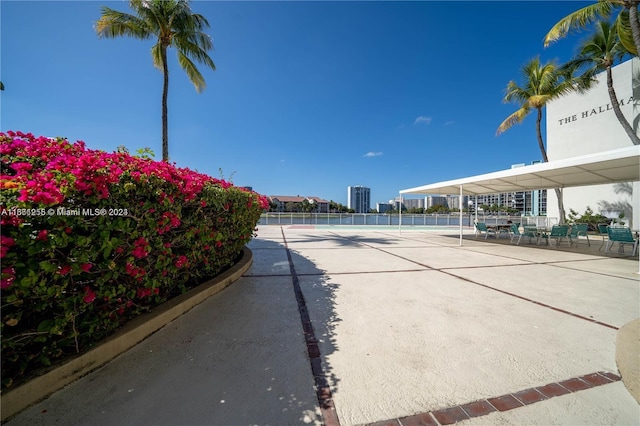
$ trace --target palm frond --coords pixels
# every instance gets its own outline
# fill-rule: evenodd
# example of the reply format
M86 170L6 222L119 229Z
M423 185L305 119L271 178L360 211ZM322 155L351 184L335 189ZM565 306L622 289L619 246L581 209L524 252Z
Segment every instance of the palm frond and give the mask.
M192 18L197 25L197 28L201 29L210 28L210 25L208 21L203 15L199 14L192 14Z
M566 65L571 67L574 74L581 71L585 72L590 71L592 73L597 70L603 70L611 66L623 58L627 51L622 45L618 36L615 26L603 21L599 21L596 25L595 32L590 38L582 42L579 48L579 52L577 56Z
M210 57L205 49L196 43L191 40L177 36L173 39L175 46L179 52L187 57L203 64L212 70L216 69L215 65L213 61Z
M563 18L551 28L544 38L544 47L546 47L551 43L565 37L572 31L583 29L587 27L601 18L605 20L609 18L614 7L617 6L616 2L600 0L598 3L590 5L578 10Z
M623 10L618 16L615 22L615 30L619 38L621 44L627 53L638 56L637 48L634 42L632 32L631 26L629 18L629 13L627 10Z
M496 132L496 135L499 135L503 133L514 125L516 124L520 124L524 119L532 110L526 105L525 105L510 115L501 123Z
M193 62L185 55L178 49L178 60L180 65L185 71L190 81L194 84L195 88L198 93L202 92L206 86L205 80Z
M530 94L526 89L522 88L514 81L510 81L507 86L503 100L504 103L510 103L514 102L521 103L525 101L530 95Z
M150 39L153 35L148 29L145 21L135 16L114 10L104 6L101 9L101 16L94 26L98 37L103 38L113 38L121 36L129 36L140 39Z
M162 56L162 44L160 40L158 40L158 42L152 46L151 51L152 58L154 67L155 67L161 71L163 71Z

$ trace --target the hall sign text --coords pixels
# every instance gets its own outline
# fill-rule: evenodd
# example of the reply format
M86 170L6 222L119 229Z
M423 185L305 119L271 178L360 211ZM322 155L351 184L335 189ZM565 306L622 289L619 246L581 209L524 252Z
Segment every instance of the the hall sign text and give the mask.
M578 121L580 119L589 118L593 116L614 109L610 103L605 104L592 109L583 111L580 115L576 114L559 119L558 122L559 125L563 125ZM632 95L628 100L623 99L618 102L621 107L632 103L634 99Z

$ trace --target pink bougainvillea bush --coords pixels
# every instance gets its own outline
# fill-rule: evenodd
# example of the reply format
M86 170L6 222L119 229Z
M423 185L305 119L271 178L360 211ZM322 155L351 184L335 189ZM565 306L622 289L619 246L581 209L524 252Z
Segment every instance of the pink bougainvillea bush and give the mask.
M2 388L11 387L36 371L70 355L84 351L113 332L129 319L221 272L235 262L245 245L252 237L261 213L269 205L264 197L215 178L167 163L132 156L125 152L108 153L89 149L80 141L73 144L64 139L54 139L11 131L0 134L0 212Z

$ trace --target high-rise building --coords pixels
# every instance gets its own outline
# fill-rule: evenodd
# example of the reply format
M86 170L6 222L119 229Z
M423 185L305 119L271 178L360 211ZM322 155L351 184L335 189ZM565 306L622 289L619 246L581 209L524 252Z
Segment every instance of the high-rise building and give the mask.
M438 205L447 206L447 197L445 196L436 196L430 195L425 197L425 208L427 208L428 209Z
M404 209L413 209L417 208L420 209L420 208L424 209L425 207L425 198L417 199L403 198L402 200Z
M349 209L353 209L357 213L369 213L370 209L370 188L358 185L356 186L348 186L348 201L347 205Z
M542 190L514 192L495 194L489 194L474 196L472 204L476 203L478 207L485 205L491 206L496 205L500 207L508 207L517 210L519 215L532 216L542 216L547 214L547 190L541 189ZM511 168L525 167L524 163L511 165ZM540 163L540 161L532 161L531 164L535 164Z

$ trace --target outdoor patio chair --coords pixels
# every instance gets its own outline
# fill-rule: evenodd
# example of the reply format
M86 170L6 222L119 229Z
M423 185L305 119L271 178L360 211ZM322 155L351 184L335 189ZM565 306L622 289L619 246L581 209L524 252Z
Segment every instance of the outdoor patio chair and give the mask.
M569 235L570 245L573 245L574 241L577 246L580 236L585 236L588 244L590 247L590 243L588 235L588 224L584 223L577 223L572 225Z
M569 227L568 225L554 225L551 230L551 232L543 236L545 239L546 237L548 242L552 239L556 239L556 247L558 247L560 243L560 240L565 239L568 241Z
M488 229L485 223L481 222L477 222L475 225L476 230L475 233L475 237L476 239L480 233L481 236L484 231L486 240L489 235L489 233L493 233L495 237L496 234L494 229Z
M511 239L512 244L517 237L516 245L519 245L523 237L529 238L529 243L531 243L531 238L535 238L537 243L538 237L537 229L535 226L525 225L523 227L523 231L521 232L517 224L512 224L511 227L512 236Z
M605 252L608 254L611 247L617 242L619 245L619 252L624 254L624 244L631 244L633 248L632 251L632 256L636 255L638 244L638 239L634 238L633 234L629 228L615 227L608 227L608 240Z
M596 225L598 226L597 227L599 235L602 237L602 242L600 247L599 248L599 252L605 244L606 241L608 241L608 226L610 226L606 223L600 223Z

